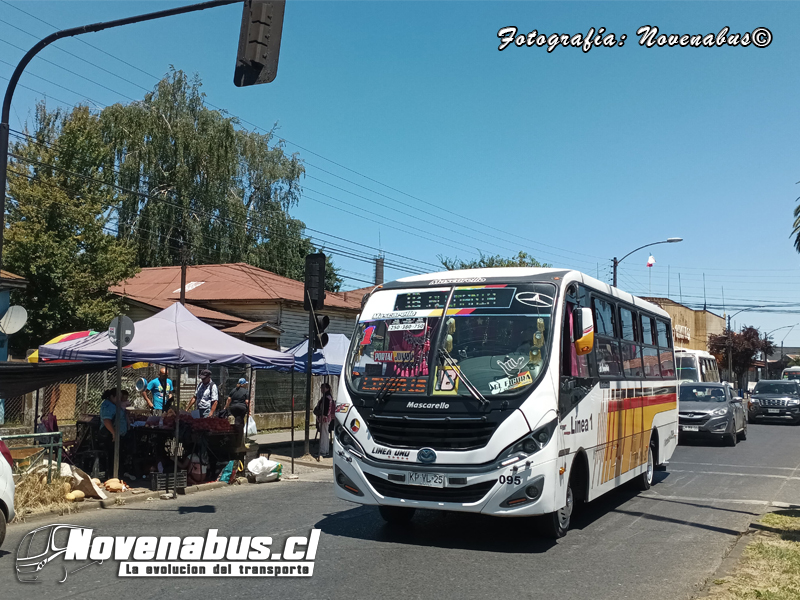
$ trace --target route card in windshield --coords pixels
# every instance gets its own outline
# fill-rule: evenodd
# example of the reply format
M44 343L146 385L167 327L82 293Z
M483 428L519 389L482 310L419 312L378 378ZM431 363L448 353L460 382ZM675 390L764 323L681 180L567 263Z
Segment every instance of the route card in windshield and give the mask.
M458 288L455 292L449 309L474 309L479 308L502 309L508 309L513 301L516 289L512 287L484 287L480 288Z

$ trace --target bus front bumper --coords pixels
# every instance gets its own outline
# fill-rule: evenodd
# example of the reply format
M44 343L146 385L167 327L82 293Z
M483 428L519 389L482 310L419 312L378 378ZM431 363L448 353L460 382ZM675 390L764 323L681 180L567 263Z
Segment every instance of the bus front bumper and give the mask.
M425 509L481 513L502 516L520 516L539 515L553 512L561 507L555 505L557 468L554 459L538 463L531 457L506 466L492 464L475 467L460 465L435 465L407 464L374 460L349 452L334 438L334 488L338 498L366 505L383 505ZM426 479L437 481L435 487L408 483L413 478L418 480L423 473Z

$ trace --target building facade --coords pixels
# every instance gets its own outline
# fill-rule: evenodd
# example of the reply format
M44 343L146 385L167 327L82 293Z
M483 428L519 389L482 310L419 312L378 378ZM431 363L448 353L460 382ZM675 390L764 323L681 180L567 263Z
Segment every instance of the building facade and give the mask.
M658 305L669 314L672 320L674 344L675 348L682 348L709 351L708 341L710 335L719 335L725 332L725 319L707 310L695 310L667 298L649 297L643 299Z

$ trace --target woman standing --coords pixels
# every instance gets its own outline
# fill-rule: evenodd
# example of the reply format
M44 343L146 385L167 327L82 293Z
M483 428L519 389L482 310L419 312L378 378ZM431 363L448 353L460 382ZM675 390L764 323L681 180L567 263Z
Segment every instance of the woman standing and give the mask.
M333 418L334 410L334 402L329 383L323 383L320 388L322 396L318 404L320 407L317 419L317 426L320 435L319 452L320 457L331 455L329 435L329 426Z

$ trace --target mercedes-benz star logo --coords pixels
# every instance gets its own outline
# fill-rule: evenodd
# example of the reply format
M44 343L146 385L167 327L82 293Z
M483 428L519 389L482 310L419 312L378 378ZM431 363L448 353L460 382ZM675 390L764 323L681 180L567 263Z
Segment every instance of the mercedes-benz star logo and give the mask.
M417 454L417 458L419 462L426 463L431 463L435 462L436 458L436 454L434 450L430 448L421 448Z

